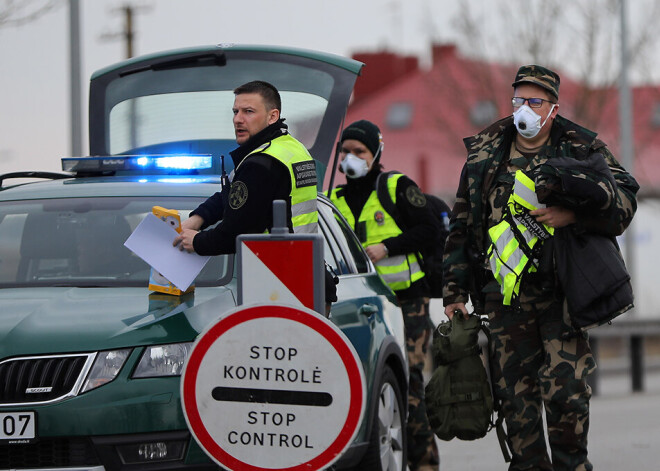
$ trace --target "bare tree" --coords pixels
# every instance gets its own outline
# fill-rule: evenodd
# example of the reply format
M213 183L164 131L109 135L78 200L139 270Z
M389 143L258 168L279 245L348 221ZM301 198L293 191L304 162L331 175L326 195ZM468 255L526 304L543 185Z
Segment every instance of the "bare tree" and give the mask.
M7 26L20 26L33 21L64 3L64 0L0 0L0 27Z

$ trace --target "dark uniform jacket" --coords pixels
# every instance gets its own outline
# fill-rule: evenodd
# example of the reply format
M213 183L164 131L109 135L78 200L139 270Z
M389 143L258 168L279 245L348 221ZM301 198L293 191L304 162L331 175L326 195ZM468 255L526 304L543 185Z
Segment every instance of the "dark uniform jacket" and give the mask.
M272 201L279 199L287 201L287 220L291 226L291 211L290 202L291 182L289 171L285 165L269 155L261 153L254 154L239 167L240 162L253 150L275 138L288 133L287 125L280 120L266 128L230 153L237 170L233 178L233 182L243 181L247 188L247 194L244 200L228 205L226 192L217 192L192 212L191 216L197 214L204 219L203 229L221 220L221 224L210 230L201 232L194 237L194 251L201 255L217 255L235 252L236 236L243 234L263 233L267 229L272 229Z
M635 196L639 186L632 176L623 169L602 141L596 139L596 134L558 115L553 124L549 141L530 161L523 157L514 162L509 159L517 131L510 116L493 124L480 133L464 140L468 155L462 172L454 208L450 234L447 239L443 260L444 270L443 305L467 302L469 293L479 298L484 285L496 283L488 267L485 255L490 243L487 230L500 220L501 210L507 203L513 184L511 169L520 168L534 179L542 165L550 159L561 157L569 157L579 160L584 160L594 153L602 154L614 179L615 187L603 180L595 182L607 196L596 209L576 212L578 221L575 225L578 230L589 231L614 236L621 234L632 220L637 207ZM475 287L475 271L485 273L485 278Z
M389 256L415 253L433 243L435 239L434 234L439 230L436 226L428 205L421 207L416 206L410 203L406 196L408 188L412 186L418 188L414 181L404 175L397 181L396 196L396 206L403 221L408 229L404 231L398 236L384 240L383 244L387 247ZM344 196L356 222L358 220L361 212L371 194L376 188L376 178L382 173L380 164L376 164L365 177L356 179L348 179L346 184L338 186L338 196ZM428 295L427 281L423 278L413 283L408 289L397 291L397 295L401 299L409 299Z

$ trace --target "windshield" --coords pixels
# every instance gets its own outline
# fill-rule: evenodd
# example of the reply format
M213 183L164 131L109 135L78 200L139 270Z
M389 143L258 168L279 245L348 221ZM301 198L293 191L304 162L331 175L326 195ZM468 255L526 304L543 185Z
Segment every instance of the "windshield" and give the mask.
M151 268L122 244L155 205L178 210L182 220L202 201L196 198L135 198L113 197L109 198L79 198L9 202L0 204L0 287L29 286L148 286ZM224 285L231 277L231 261L227 255L212 258L195 281L195 286Z

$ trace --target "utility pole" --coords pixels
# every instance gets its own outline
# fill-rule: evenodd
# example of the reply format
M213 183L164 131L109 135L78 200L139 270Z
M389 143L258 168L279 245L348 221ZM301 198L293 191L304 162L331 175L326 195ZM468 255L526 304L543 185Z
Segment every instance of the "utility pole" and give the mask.
M634 175L634 154L632 132L632 102L631 91L628 77L630 65L630 57L628 47L628 37L626 6L626 0L619 0L620 12L620 43L621 69L619 79L619 116L621 151L621 162L625 169L632 175ZM635 278L634 267L634 247L635 243L634 238L634 220L625 232L625 245L624 249L626 264L633 280L633 287Z
M70 141L70 150L72 156L82 156L82 126L81 71L80 20L80 9L79 0L69 0L70 64L70 124L71 128Z
M620 12L621 32L620 43L621 67L619 89L619 97L620 101L619 105L622 163L628 172L632 174L634 169L633 155L634 153L632 135L632 101L629 80L630 56L628 48L628 37L626 6L626 0L620 0Z
M136 13L147 11L151 8L147 6L137 6L126 4L118 9L124 18L124 26L123 31L115 33L105 33L100 37L104 40L114 40L118 38L125 40L125 58L132 58L135 54L134 44L135 36L134 20Z
M133 47L134 39L133 16L133 7L126 5L123 7L125 18L125 28L124 33L126 44L126 57L130 58L134 56L134 51Z
M119 37L125 41L126 58L128 59L134 56L134 41L135 37L134 26L134 15L139 11L144 11L150 8L142 5L138 7L127 4L119 9L123 13L124 19L124 28L122 32L118 33L106 33L101 36L102 39L109 40L113 40ZM129 102L129 137L132 149L138 146L138 115L137 104L134 99Z

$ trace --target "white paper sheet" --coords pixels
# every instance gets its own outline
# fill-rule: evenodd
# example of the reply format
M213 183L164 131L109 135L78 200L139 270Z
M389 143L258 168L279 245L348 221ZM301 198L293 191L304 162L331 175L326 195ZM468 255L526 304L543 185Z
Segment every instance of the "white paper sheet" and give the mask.
M152 214L148 214L142 222L138 225L129 238L123 244L165 277L180 290L185 291L189 287L208 261L210 257L182 251L177 247L173 247L172 244L178 233L168 224Z

